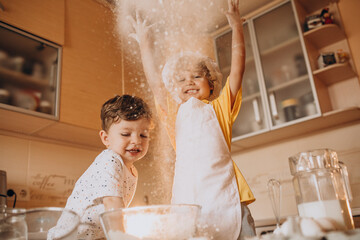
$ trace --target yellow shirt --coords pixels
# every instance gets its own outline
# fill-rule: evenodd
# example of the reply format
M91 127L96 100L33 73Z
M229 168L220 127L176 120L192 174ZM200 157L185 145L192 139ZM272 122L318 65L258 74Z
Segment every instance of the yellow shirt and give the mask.
M242 99L242 88L238 92L232 108L231 107L231 99L229 82L227 81L219 97L214 100L210 102L204 99L204 102L212 105L223 133L229 149L231 152L232 126L240 110L241 103ZM158 113L159 113L161 121L164 123L171 141L173 147L176 148L175 141L175 127L176 117L179 106L169 95L167 105L168 103L168 109L167 113L161 109L159 105L156 104ZM234 169L236 177L241 202L244 202L245 204L249 204L255 201L254 195L253 194L245 179L235 163L233 162Z

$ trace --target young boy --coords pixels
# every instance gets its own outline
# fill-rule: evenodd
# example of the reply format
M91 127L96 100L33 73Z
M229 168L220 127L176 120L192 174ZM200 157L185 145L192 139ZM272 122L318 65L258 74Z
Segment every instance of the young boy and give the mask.
M76 183L72 193L68 200L65 208L69 209L77 213L80 217L82 222L87 224L79 226L77 239L97 239L105 237L100 225L99 214L107 210L115 208L123 208L128 207L132 200L135 193L138 177L136 169L133 163L144 157L148 150L150 130L152 126L152 120L151 112L147 104L138 97L127 95L113 97L103 104L101 111L102 130L99 133L101 140L107 149L101 152L90 166ZM58 222L56 227L50 230L47 238L55 238L62 233L61 229L67 221L65 216L63 215Z
M136 13L136 20L130 19L136 32L135 39L139 42L144 72L155 97L162 120L165 121L168 132L176 151L175 173L172 194L172 204L198 204L202 206L201 216L199 222L204 232L212 239L224 239L231 240L242 239L246 236L253 236L255 232L253 221L247 205L255 200L251 191L240 171L232 161L230 151L232 126L240 110L241 98L241 86L245 63L245 52L242 22L238 8L239 0L228 0L228 10L226 14L229 24L232 29L232 46L231 71L226 84L219 97L221 82L221 75L214 61L209 58L197 53L182 53L167 60L161 75L153 58L153 47L150 40L149 27ZM168 98L167 91L173 98L175 102Z

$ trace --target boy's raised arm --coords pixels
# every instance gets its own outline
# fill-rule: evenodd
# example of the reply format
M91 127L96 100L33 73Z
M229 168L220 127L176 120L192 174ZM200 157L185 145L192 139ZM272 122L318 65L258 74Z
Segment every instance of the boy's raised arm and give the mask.
M139 15L138 10L136 13L136 20L131 17L129 19L136 33L130 34L139 44L144 72L149 85L155 97L157 102L163 110L167 111L167 95L166 89L163 83L159 67L155 58L155 52L152 40L150 34L150 29L152 25L148 26L146 20L142 20Z
M232 41L231 68L229 77L229 81L231 94L231 104L233 104L237 93L241 87L243 76L245 68L245 47L243 31L243 25L244 19L240 17L239 6L239 0L228 0L228 10L225 14L228 20L230 26L232 30Z

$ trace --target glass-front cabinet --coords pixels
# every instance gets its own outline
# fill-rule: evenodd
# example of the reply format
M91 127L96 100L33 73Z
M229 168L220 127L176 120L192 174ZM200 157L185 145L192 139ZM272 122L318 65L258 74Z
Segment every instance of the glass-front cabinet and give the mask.
M243 97L242 101L241 112L235 122L233 128L233 136L239 136L268 129L264 107L264 97L260 92L259 81L257 71L249 29L249 24L245 23L244 26L244 31L246 58L246 64L243 81ZM225 80L230 73L231 55L231 42L232 32L229 30L217 37L216 36L215 42L217 49L217 59L224 78L223 84L225 84Z
M61 58L61 47L55 44L13 27L4 23L0 22L0 107L6 109L25 113L52 119L58 119L59 77L59 73Z
M296 20L293 7L291 1L287 1L251 18L244 24L244 33L246 49L246 62L243 83L243 100L239 115L233 127L233 141L274 129L297 123L304 120L320 116L320 112L317 97L304 46L301 36L301 29ZM229 75L231 54L231 31L229 30L214 37L218 63L225 78Z

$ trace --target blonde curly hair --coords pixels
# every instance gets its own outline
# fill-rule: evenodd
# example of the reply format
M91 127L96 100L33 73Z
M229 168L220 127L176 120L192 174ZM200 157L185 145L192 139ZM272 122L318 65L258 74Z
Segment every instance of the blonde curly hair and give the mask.
M175 90L174 81L176 74L184 70L188 66L195 63L204 73L206 77L209 82L209 86L213 89L210 93L209 101L213 100L219 96L222 86L222 75L218 67L218 66L214 60L206 56L196 52L185 51L175 55L171 57L167 60L165 65L162 71L162 79L166 88L176 102L181 103L181 100Z

